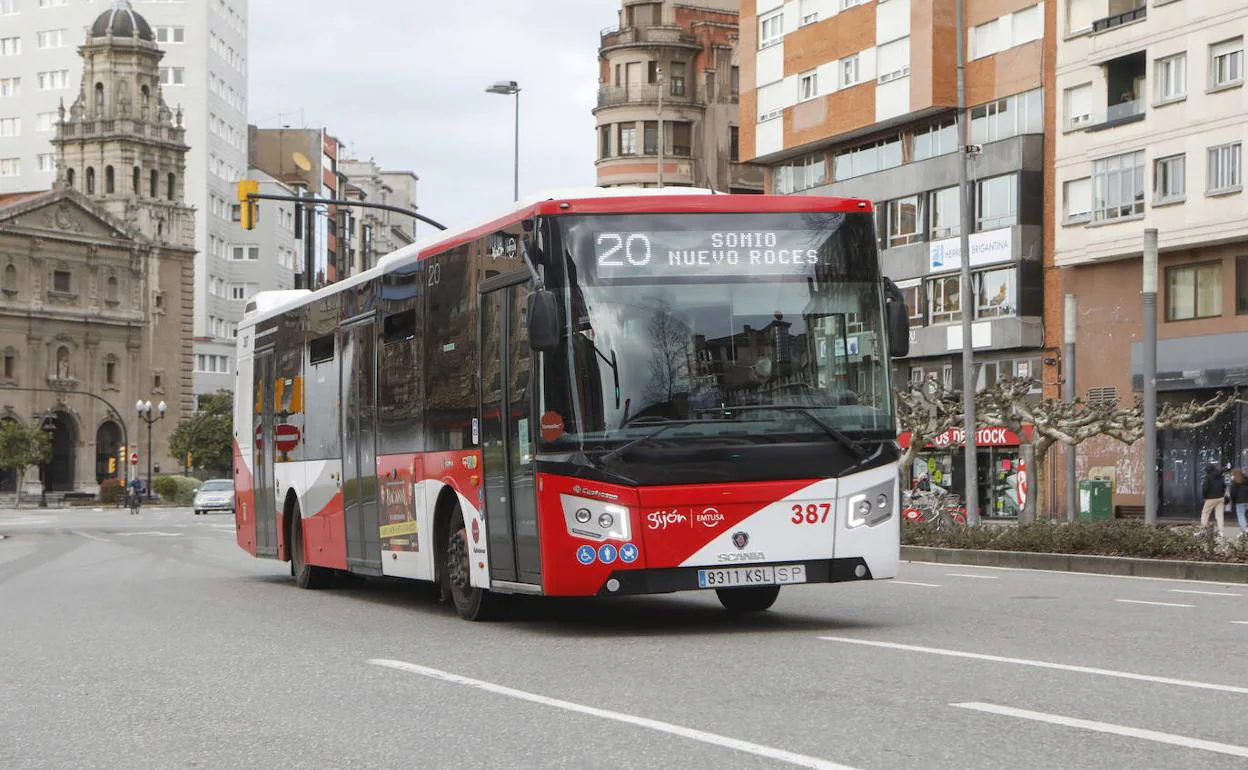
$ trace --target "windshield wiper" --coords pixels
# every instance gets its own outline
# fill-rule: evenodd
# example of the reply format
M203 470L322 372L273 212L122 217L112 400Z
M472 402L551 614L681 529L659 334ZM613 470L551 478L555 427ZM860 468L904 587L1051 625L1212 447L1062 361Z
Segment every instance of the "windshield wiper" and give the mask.
M805 407L794 405L753 405L747 406L725 407L718 411L731 412L735 410L746 411L779 410L800 413L815 424L829 436L851 452L860 463L869 457L867 450L859 443L812 413Z
M664 423L658 428L619 447L598 458L599 462L608 462L622 455L638 445L654 438L673 427L694 424L701 422L696 420L672 420Z

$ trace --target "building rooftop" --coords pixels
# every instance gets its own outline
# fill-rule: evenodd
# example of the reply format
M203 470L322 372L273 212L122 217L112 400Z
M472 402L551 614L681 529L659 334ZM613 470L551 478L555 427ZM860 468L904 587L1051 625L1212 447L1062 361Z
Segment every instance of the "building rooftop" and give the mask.
M98 16L91 28L91 37L103 37L108 36L137 38L151 43L155 40L153 32L147 21L131 7L129 0L115 0L113 7Z

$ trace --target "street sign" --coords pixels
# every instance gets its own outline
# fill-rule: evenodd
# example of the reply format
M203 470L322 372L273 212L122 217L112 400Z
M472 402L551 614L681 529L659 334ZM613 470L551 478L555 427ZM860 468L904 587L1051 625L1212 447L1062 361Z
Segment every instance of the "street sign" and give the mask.
M138 466L139 456L137 452L131 452L130 459L131 465Z

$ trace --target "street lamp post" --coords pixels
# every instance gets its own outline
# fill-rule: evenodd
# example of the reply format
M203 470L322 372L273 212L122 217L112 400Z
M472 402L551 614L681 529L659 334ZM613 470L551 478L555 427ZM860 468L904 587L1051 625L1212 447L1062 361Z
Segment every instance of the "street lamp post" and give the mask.
M514 200L518 201L519 128L519 97L520 89L516 81L498 81L485 90L489 93L510 96L515 95L515 123L514 140L515 144L513 170L513 190Z
M152 492L152 427L155 423L164 418L167 408L166 402L162 401L156 406L157 416L152 417L153 406L151 402L139 400L136 404L136 411L139 419L147 425L147 434L148 438L147 447L147 497L151 500Z
M47 508L46 483L47 463L40 463L40 484L41 488L39 508ZM55 417L52 412L45 412L40 421L40 429L45 433L51 435L55 428L53 424ZM20 499L21 490L20 488L16 491Z

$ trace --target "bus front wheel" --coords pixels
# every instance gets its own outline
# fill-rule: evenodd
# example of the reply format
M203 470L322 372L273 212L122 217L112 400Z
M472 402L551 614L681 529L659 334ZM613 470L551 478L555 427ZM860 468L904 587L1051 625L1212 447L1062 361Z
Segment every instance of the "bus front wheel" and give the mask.
M449 592L457 612L462 618L472 621L486 621L499 617L504 607L504 597L486 590L472 586L470 576L470 555L466 528L462 511L457 506L451 515L445 546L445 576L449 584Z
M724 608L731 612L760 612L769 609L777 600L780 590L780 586L757 586L753 587L716 589L717 596Z

